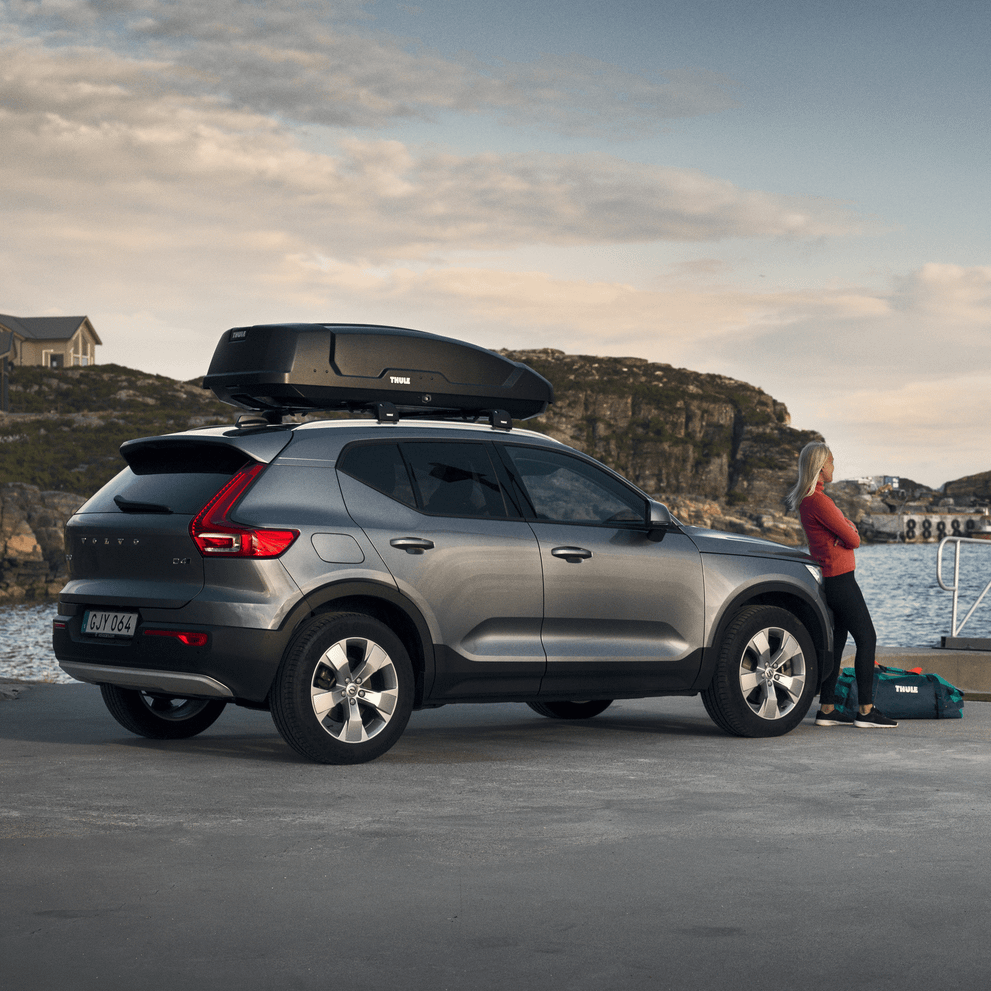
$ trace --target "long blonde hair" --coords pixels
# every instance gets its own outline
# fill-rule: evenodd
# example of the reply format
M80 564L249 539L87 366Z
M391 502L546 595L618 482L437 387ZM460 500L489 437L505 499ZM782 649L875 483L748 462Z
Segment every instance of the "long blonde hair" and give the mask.
M821 470L831 453L827 445L823 442L810 442L801 450L799 458L799 471L798 480L786 497L785 501L789 509L793 511L797 509L800 503L814 492Z

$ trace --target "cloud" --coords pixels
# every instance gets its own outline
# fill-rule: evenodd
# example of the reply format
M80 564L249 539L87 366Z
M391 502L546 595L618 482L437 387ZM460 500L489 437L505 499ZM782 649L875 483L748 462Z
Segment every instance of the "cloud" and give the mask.
M539 127L570 135L602 134L635 139L655 132L671 119L710 114L736 106L732 82L716 73L680 67L651 79L583 55L543 56L531 62L485 62L467 55L459 61L442 56L418 42L394 37L361 11L363 4L312 0L291 5L230 0L44 0L40 3L13 2L7 10L13 24L42 33L47 44L127 51L149 60L148 71L163 86L190 96L209 95L242 110L275 116L284 121L353 128L378 128L406 119L432 120L442 112L490 114L514 126Z
M493 108L499 108L499 118L512 125L551 126L561 133L573 136L607 135L619 138L643 137L645 125L651 134L666 121L715 113L739 106L733 95L734 84L725 76L704 70L678 69L666 72L662 81L653 81L593 58L578 55L560 56L546 55L531 63L502 62L492 68L479 67L479 74L494 81L487 95Z
M680 289L648 290L628 284L554 278L543 272L458 267L370 269L366 266L301 257L288 260L283 269L285 283L311 299L361 300L381 311L430 313L433 327L442 324L446 334L468 325L484 336L487 347L554 346L570 351L634 353L666 362L688 342L730 334L758 319L768 308L768 300L732 290L708 293Z
M971 333L970 343L987 346L986 330L991 329L991 266L974 266L968 267L950 264L927 263L900 283L897 304L902 311L917 313L920 320L930 321L930 326L940 334L944 328L951 327Z
M216 249L241 242L246 231L280 231L300 249L341 259L410 259L454 251L503 249L529 245L578 245L708 241L744 237L808 239L849 235L869 229L869 224L842 203L744 189L696 170L636 164L603 154L559 155L537 152L465 155L417 149L397 141L343 138L329 154L306 149L289 129L271 117L234 108L214 99L155 87L156 63L80 47L52 52L30 45L8 45L0 83L0 121L6 144L0 176L11 204L6 221L25 232L57 215L104 237L109 252L118 244L132 250L136 230L152 230L150 246L209 234Z
M767 317L746 329L731 342L716 343L708 360L724 364L731 361L747 375L773 376L779 389L781 381L814 381L820 393L874 388L880 379L897 388L908 382L946 379L964 370L991 369L988 341L991 337L991 266L961 266L929 262L881 287L808 288L778 297Z

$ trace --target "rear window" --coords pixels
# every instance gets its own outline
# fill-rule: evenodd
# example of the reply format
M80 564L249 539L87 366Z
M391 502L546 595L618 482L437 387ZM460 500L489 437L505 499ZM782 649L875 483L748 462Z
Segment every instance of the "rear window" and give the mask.
M403 444L402 449L411 469L420 507L423 512L434 515L503 518L509 515L499 482L485 445L468 443L441 443L420 442Z
M100 490L80 509L78 513L169 513L193 516L250 460L235 449L218 446L186 447L172 446L158 449L151 447L130 453L130 464Z
M349 447L338 465L339 470L409 507L415 508L416 504L407 468L395 443L374 443Z

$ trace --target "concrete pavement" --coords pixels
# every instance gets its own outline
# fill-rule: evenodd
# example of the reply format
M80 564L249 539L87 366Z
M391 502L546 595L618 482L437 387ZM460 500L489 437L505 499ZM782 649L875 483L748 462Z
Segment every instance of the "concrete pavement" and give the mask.
M697 698L622 702L586 723L541 718L523 705L454 706L415 714L400 744L376 763L343 769L301 762L278 736L267 714L230 708L212 728L191 741L161 744L128 735L105 712L97 688L80 685L37 685L0 707L0 979L6 991L125 989L432 989L642 989L787 991L855 986L912 989L974 988L987 982L991 819L991 704L967 703L963 720L903 722L897 730L821 729L808 721L781 740L743 740L725 736L712 725Z

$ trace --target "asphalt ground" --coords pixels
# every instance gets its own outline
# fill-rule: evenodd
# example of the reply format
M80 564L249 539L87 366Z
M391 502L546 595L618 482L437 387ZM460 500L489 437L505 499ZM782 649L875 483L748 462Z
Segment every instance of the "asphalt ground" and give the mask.
M38 685L0 706L0 981L5 991L120 989L432 989L680 989L943 989L984 987L988 982L991 801L991 704L967 703L962 720L903 722L897 730L817 729L809 718L787 738L755 741L728 737L712 726L698 699L622 701L591 721L571 723L543 718L522 705L453 706L415 714L398 746L374 763L349 768L304 763L280 740L268 715L230 707L213 727L194 740L161 744L131 736L115 724L91 685Z

